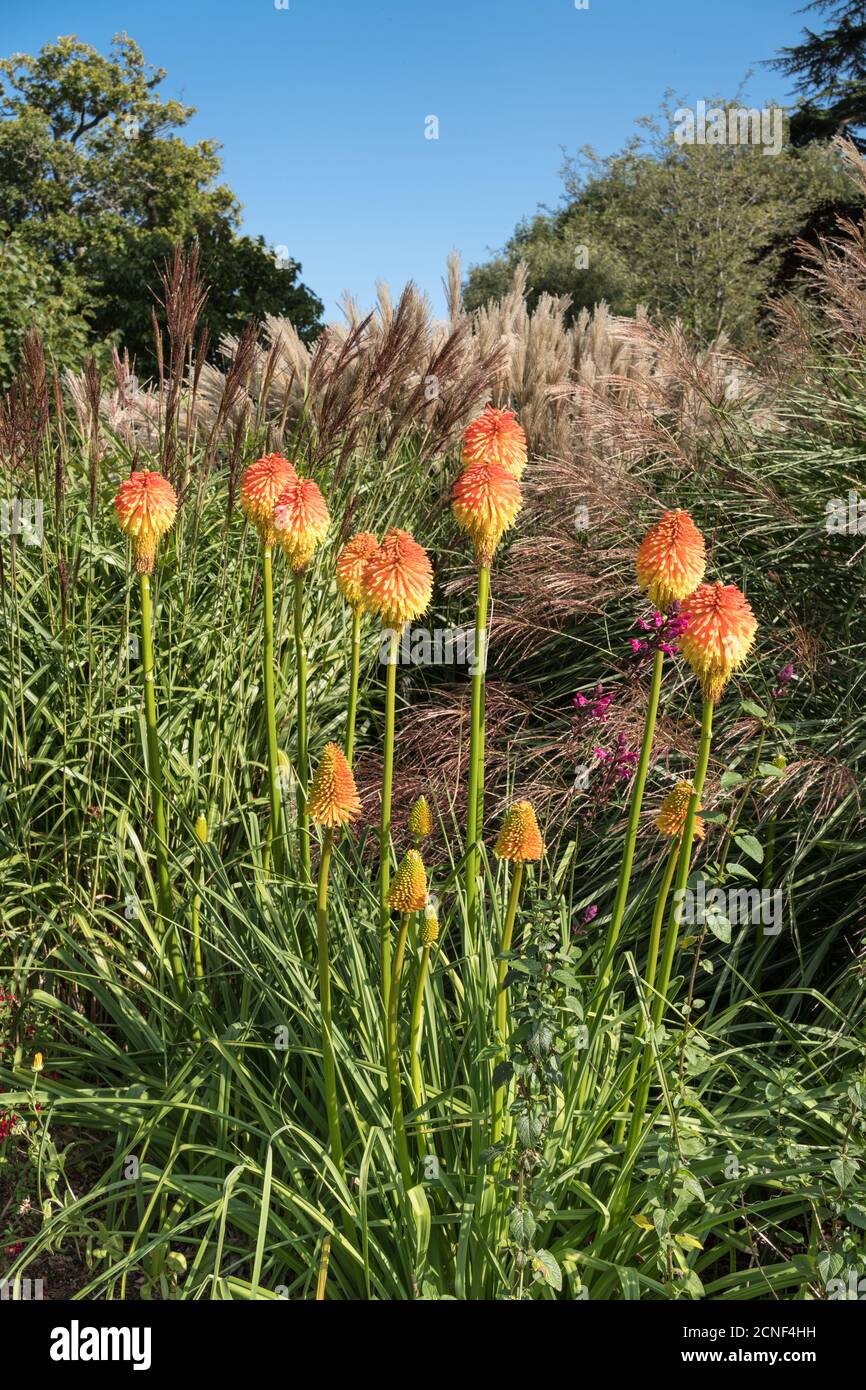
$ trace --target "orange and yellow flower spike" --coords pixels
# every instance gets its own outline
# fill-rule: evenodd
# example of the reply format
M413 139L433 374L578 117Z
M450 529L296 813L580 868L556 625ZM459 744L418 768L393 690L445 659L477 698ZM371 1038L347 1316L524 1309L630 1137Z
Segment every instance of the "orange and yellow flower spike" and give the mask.
M505 468L518 480L522 477L527 461L527 443L525 433L513 411L507 408L501 409L489 405L467 428L464 436L462 458L465 465L494 463Z

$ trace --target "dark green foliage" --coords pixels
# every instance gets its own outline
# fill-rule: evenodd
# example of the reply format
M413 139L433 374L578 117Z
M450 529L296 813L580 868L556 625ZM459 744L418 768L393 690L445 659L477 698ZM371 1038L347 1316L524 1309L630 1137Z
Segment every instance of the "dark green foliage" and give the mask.
M218 145L210 139L188 145L179 134L195 110L158 94L165 73L147 64L138 46L126 34L117 36L108 58L72 36L62 37L33 56L19 54L0 62L0 205L2 297L8 306L0 323L0 378L8 381L21 336L35 322L50 326L51 344L63 363L78 362L84 328L92 341L111 339L134 355L140 375L148 375L153 365L152 296L150 288L175 243L201 242L203 276L211 288L203 320L213 350L224 333L237 334L252 315L287 314L305 338L315 334L322 303L299 281L300 266L291 258L278 264L263 240L239 234L241 207L231 190L222 182Z

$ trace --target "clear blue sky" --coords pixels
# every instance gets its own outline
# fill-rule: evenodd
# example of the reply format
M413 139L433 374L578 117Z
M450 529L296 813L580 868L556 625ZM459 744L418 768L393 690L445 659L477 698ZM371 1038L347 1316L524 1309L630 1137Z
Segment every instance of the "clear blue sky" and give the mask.
M333 317L342 288L350 288L367 307L379 278L398 288L411 277L442 307L441 279L448 250L459 248L466 267L502 245L520 217L560 198L561 146L573 151L587 142L606 155L618 149L633 129L633 118L655 110L667 87L689 102L735 93L750 67L749 95L754 105L789 97L782 78L759 64L796 38L804 23L799 0L591 0L587 11L576 9L574 0L291 0L284 11L271 0L36 0L0 0L1 52L33 51L62 33L72 33L106 51L113 33L124 28L142 46L147 60L168 70L163 92L198 108L191 134L220 141L226 178L243 203L245 229L289 250ZM438 117L439 140L425 139L425 118Z

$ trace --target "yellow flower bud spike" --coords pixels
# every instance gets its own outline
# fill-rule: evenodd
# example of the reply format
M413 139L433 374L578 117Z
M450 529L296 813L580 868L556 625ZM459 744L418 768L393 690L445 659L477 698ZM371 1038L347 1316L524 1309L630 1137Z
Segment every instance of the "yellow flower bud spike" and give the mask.
M407 825L409 831L417 843L431 835L432 831L432 818L429 804L425 796L420 795L413 804L410 810Z

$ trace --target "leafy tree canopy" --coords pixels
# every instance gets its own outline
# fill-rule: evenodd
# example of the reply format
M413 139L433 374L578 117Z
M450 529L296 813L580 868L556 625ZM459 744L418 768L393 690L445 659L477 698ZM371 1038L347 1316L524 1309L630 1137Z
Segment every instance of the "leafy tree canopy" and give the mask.
M225 332L237 332L250 316L267 312L288 315L305 337L315 336L322 304L299 279L300 265L291 259L277 262L263 240L239 234L240 206L230 188L220 181L219 145L209 139L188 145L179 134L195 109L159 95L165 72L146 63L139 47L125 34L119 34L108 57L73 36L62 37L33 56L18 53L0 62L0 268L4 297L22 280L28 289L18 309L0 312L0 374L19 337L35 320L52 319L55 351L73 361L80 348L83 322L94 341L114 337L135 355L141 369L152 362L151 308L158 271L175 241L200 240L203 277L212 286L204 317L213 344ZM69 313L58 323L57 306L68 305Z
M821 12L829 17L829 25L821 33L805 28L800 44L782 49L770 65L795 80L795 88L801 100L791 119L791 141L800 147L814 140L825 140L844 132L865 152L866 142L862 133L866 125L866 0L813 0L802 12Z
M603 159L588 147L566 158L563 169L564 197L560 209L546 209L519 225L500 254L469 271L465 302L471 307L503 292L518 261L527 261L534 299L543 291L570 296L573 312L604 299L618 313L633 313L638 306L680 318L696 338L706 343L722 332L745 346L758 335L762 307L788 247L815 207L852 195L837 152L823 144L795 150L786 142L779 153L769 154L758 144L677 143L675 114L669 96L658 118L641 118L636 134L621 152ZM741 104L718 102L724 111Z

